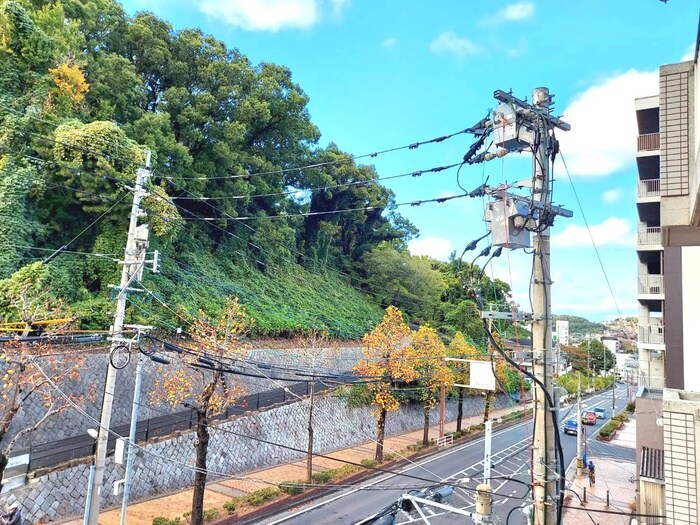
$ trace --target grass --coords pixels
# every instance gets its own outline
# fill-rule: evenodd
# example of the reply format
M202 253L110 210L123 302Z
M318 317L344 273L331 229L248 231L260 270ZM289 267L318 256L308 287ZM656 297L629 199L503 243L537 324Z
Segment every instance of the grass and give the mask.
M286 336L307 332L314 328L326 329L333 337L350 339L360 337L382 319L383 311L364 294L354 288L346 278L336 273L311 271L299 265L271 268L262 273L245 263L236 264L199 253L196 257L182 256L184 266L165 259L162 275L149 276L149 288L154 288L159 296L166 297L172 310L194 314L201 308L211 313L220 312L227 296L237 296L255 322L251 336ZM134 317L145 316L147 311L157 310L159 317L171 316L170 322L179 325L171 310L163 310L155 303L146 302L132 308Z

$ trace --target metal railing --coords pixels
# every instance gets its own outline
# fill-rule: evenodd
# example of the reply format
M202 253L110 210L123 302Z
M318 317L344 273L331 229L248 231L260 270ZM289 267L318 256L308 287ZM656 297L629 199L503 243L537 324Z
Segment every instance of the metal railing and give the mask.
M453 445L453 434L452 433L445 435L437 438L437 439L436 443L438 447L444 447Z
M664 284L663 275L649 274L640 274L638 277L638 294L664 294Z
M661 227L640 227L638 230L638 245L661 245Z
M12 457L29 454L28 472L43 468L50 468L71 460L87 457L94 454L95 439L86 434L48 443L36 445L12 451ZM311 381L292 384L285 388L279 388L249 395L241 398L234 404L213 419L221 420L277 405L298 401L298 396L305 396L310 394ZM136 442L143 442L155 438L169 436L176 432L195 429L197 422L197 416L195 410L186 410L138 421L136 428ZM111 427L107 448L108 454L115 451L116 436L129 436L129 423ZM314 388L317 393L333 387L316 380Z
M645 197L656 197L661 195L660 188L660 179L649 179L645 180L638 180L638 197L642 198Z
M664 344L664 327L661 325L639 325L638 330L638 343L655 344Z
M637 145L638 151L649 151L658 150L660 147L660 136L659 132L654 133L643 134L638 136L638 141Z

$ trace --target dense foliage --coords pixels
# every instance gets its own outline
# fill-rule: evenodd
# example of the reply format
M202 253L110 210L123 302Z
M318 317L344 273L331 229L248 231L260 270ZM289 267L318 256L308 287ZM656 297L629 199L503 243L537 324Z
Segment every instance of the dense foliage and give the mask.
M152 176L143 206L150 229L150 250L159 249L164 271L158 276L147 275L141 285L154 293L134 298L127 315L165 328L182 325L180 317L193 317L200 308L215 316L223 311L225 295L238 295L256 321L256 333L278 335L308 331L313 325L340 337L358 337L381 319L381 307L397 304L413 323L429 322L447 336L460 329L471 340L484 337L475 301L465 286L465 273L474 271L476 284L485 290L486 301L503 302L508 287L455 260L445 264L409 255L406 245L418 230L395 211L393 192L377 183L374 167L360 164L334 144L319 145L320 133L307 112L308 97L287 68L269 63L252 64L243 53L196 29L178 30L149 12L129 17L115 0L3 0L0 9L0 280L64 247L47 265L46 286L84 328L103 328L109 325L109 284L117 284L127 225L131 182L151 151ZM0 308L0 320L17 320L7 308Z
M592 322L581 317L570 315L553 315L553 324L555 325L557 320L568 321L569 323L569 335L580 338L587 334L602 334L605 328L604 324Z

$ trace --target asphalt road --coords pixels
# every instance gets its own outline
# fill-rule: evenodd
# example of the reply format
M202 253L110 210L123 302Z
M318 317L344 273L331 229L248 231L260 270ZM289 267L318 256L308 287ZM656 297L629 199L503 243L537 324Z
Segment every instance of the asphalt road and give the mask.
M269 525L329 525L357 523L379 512L396 501L409 490L440 486L446 482L457 486L448 504L468 512L474 512L475 488L483 479L484 438L435 454L392 475L382 475L269 518L265 523ZM527 523L525 517L518 508L528 501L530 480L530 443L532 431L532 419L524 422L494 433L492 440L492 454L491 485L493 489L494 512L501 518L501 523L505 524L509 512L513 510L507 525L519 525ZM469 517L422 505L421 510L433 525L470 523ZM612 404L612 392L608 391L584 400L583 405L590 408L601 406L607 408L609 418ZM561 438L565 464L569 467L576 454L576 437L562 434ZM399 510L396 516L396 524L426 523L418 513ZM593 447L594 438L603 423L600 419L596 426L586 426L586 436L590 443L590 455L595 460L599 458ZM618 386L616 390L618 411L626 402L626 387ZM560 421L575 413L576 404L561 409ZM607 449L609 454L616 454L615 447Z

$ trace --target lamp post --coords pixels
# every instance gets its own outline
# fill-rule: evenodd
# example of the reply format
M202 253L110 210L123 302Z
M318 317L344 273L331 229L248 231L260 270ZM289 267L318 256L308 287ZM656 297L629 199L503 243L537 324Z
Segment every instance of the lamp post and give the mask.
M98 431L94 429L90 428L87 432L93 440L92 450L93 460L90 467L88 487L85 506L83 525L88 525L89 515L89 508L90 510L93 494L93 483L95 472L95 466L94 457L98 435Z

